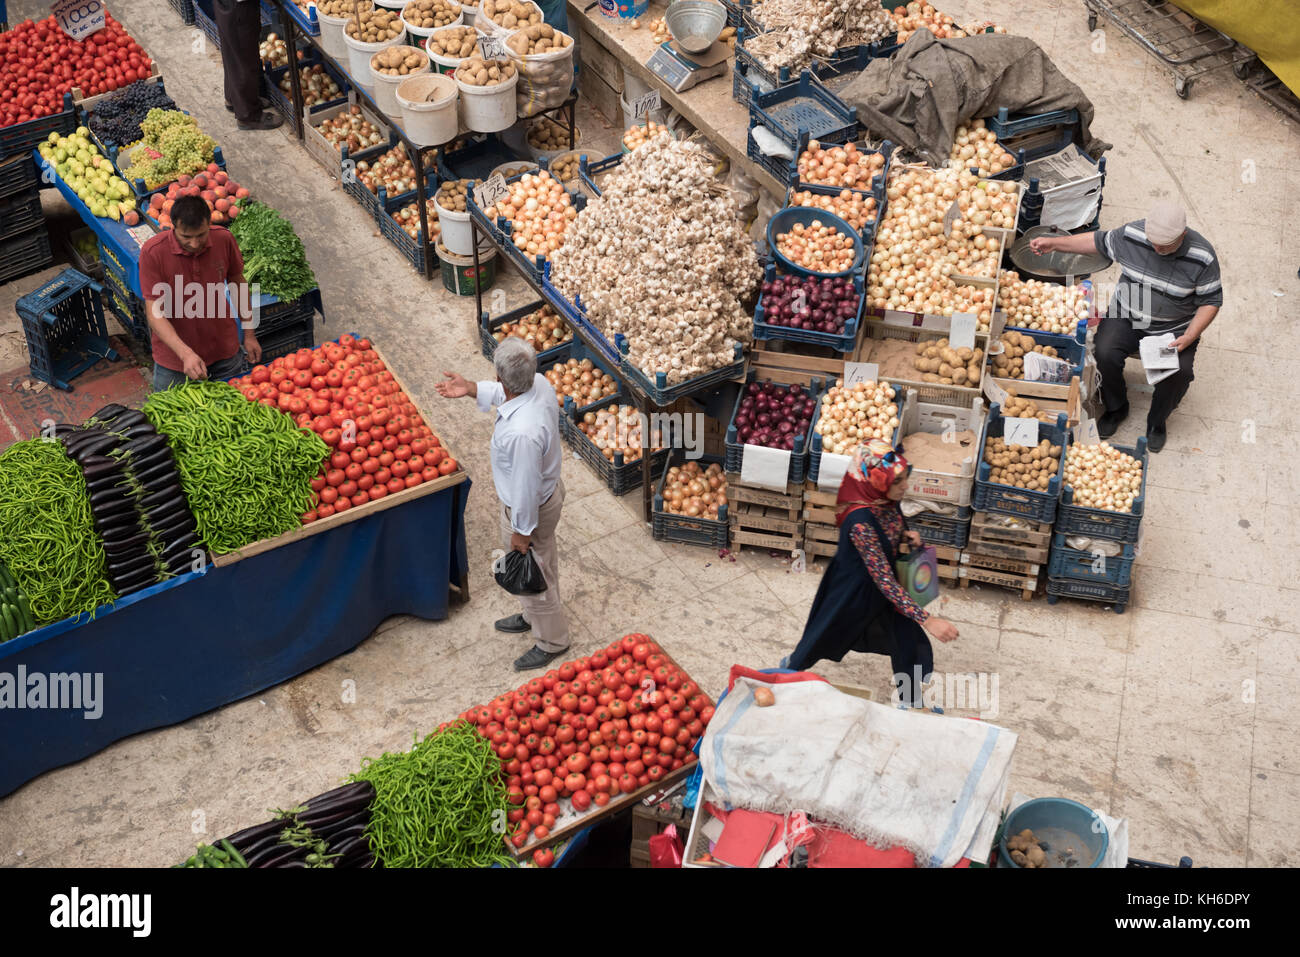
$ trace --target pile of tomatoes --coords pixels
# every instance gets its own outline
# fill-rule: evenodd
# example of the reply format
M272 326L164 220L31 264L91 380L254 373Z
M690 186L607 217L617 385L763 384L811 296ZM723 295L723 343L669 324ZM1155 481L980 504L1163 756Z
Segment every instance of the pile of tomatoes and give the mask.
M0 128L61 112L64 93L78 88L83 96L93 96L114 90L151 75L153 62L119 22L106 13L106 26L80 41L72 39L61 29L53 15L35 23L28 19L0 35Z
M592 806L603 807L616 795L632 793L697 760L692 750L715 712L711 700L648 636L634 632L593 655L568 662L483 705L470 708L459 715L493 743L507 778L511 845L521 849L531 838L545 840L561 813L560 799L567 798L575 811L582 813ZM545 848L534 853L534 862L547 867L553 858Z
M252 369L248 375L230 380L248 399L286 412L301 427L316 431L332 451L311 486L317 494L317 507L301 516L304 525L454 472L458 467L366 339L344 334L338 341L315 349L305 348Z

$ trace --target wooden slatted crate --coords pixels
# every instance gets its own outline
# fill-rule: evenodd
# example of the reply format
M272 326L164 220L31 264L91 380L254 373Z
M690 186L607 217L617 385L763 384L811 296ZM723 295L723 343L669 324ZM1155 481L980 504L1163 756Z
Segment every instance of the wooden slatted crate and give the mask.
M1006 524L1001 520L1007 517L1002 515L995 516L983 511L977 511L972 514L971 531L971 538L986 541L1047 547L1051 542L1052 526L1051 522L1035 522L1018 518L1014 524Z
M745 545L783 551L794 551L803 545L803 522L797 519L797 509L793 510L796 518L790 518L791 509L778 506L768 506L736 502L733 489L732 498L735 508L729 507L732 551L740 552Z
M1031 576L964 565L960 569L960 584L962 588L969 588L972 582L995 585L1020 591L1022 600L1027 601L1032 600L1039 586L1039 575Z

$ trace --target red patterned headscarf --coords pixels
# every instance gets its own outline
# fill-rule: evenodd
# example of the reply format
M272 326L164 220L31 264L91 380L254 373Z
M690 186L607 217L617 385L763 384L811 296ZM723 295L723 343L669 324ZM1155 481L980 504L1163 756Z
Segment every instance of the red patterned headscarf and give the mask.
M849 513L859 508L878 504L886 500L889 489L900 477L910 473L911 467L901 453L882 440L873 439L858 448L841 482L837 498L837 511L836 524L841 525Z

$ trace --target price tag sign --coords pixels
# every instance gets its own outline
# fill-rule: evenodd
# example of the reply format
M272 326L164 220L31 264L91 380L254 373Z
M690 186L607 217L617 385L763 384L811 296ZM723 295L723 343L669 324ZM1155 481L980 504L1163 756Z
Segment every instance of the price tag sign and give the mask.
M874 382L878 381L879 372L877 363L845 362L845 369L844 379L846 387L861 382Z
M953 349L968 348L974 349L978 321L978 317L973 313L956 312L952 315L950 334L950 344Z
M954 200L945 215L942 222L943 232L946 237L950 236L953 222L961 216L961 209L958 201Z
M480 36L478 40L484 59L508 59L504 39L498 36Z
M992 375L985 375L983 381L983 392L989 398L990 402L1005 407L1009 394L1000 386L994 381Z
M1075 439L1079 444L1095 446L1100 444L1101 440L1098 431L1096 422L1085 414L1081 416L1080 423L1076 430Z
M101 0L61 0L50 9L62 29L73 40L80 40L106 26L106 9Z
M1009 445L1018 445L1026 447L1032 447L1037 445L1039 440L1039 420L1032 418L1011 417L1004 420L1004 441Z
M508 197L509 191L502 174L494 174L481 184L475 187L475 202L481 210L485 210Z
M633 115L635 119L642 119L648 114L661 108L661 99L659 91L653 90L638 99L633 105Z

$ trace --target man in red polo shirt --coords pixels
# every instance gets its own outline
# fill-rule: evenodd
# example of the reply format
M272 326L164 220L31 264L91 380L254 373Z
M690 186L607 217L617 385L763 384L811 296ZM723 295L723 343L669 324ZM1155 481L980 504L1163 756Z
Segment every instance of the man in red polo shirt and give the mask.
M227 379L245 373L248 362L260 361L261 349L252 328L246 327L242 349L239 342L237 322L251 319L250 298L244 282L242 256L233 237L226 228L210 226L210 209L200 196L185 196L175 200L171 212L173 228L151 238L142 247L139 266L141 291L147 306L154 363L154 388L157 392L190 379Z

